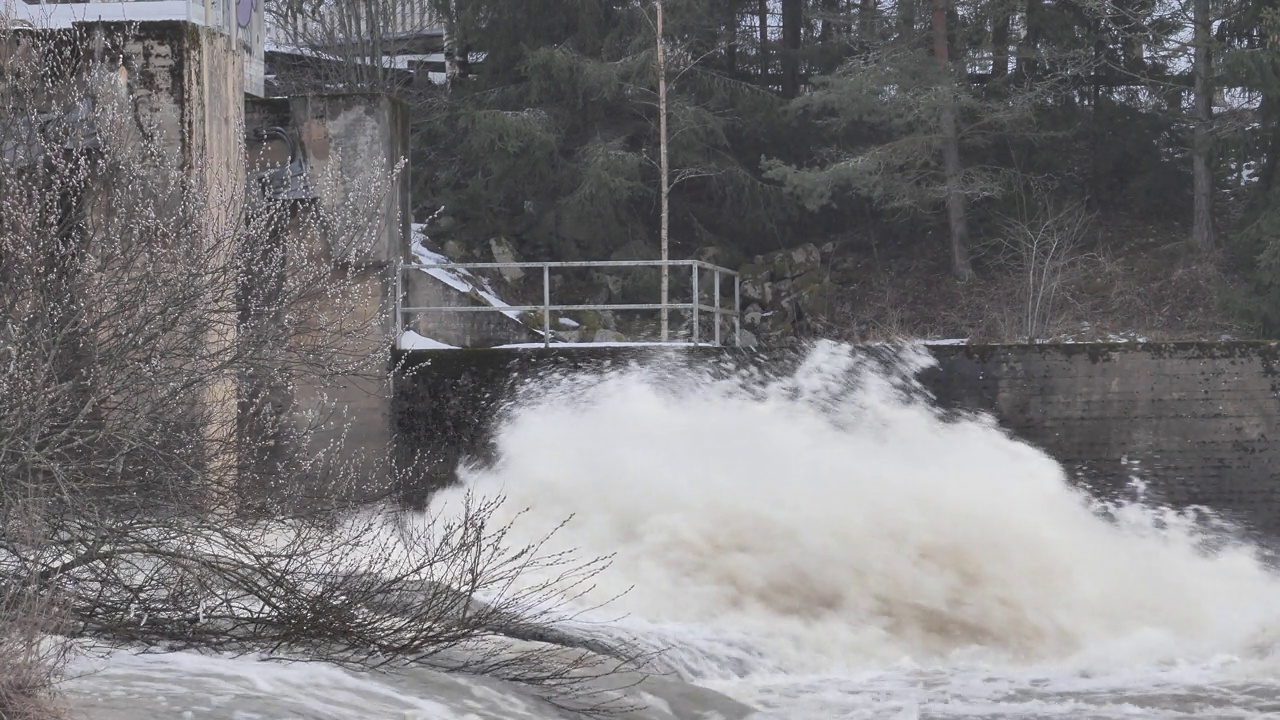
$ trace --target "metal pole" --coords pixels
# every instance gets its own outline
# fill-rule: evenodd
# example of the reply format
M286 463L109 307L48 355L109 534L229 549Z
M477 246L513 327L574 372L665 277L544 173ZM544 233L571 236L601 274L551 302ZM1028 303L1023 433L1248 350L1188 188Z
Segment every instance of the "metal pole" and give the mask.
M669 336L669 314L666 306L669 302L669 236L670 214L669 198L671 189L669 163L667 97L665 48L664 41L663 4L662 0L656 0L655 48L656 52L656 70L658 85L659 139L660 163L660 248L662 261L660 289L662 309L660 313L661 341L666 342Z
M699 341L700 296L698 280L698 266L695 264L691 266L692 272L692 278L693 332L692 336L693 344L697 345Z
M714 322L714 342L717 347L721 344L721 318L720 287L720 270L718 266L714 270L713 290L715 312L713 316Z
M543 263L543 315L544 347L549 347L550 341L550 305L549 264Z
M741 347L740 320L740 275L735 275L734 280L734 341L735 347Z

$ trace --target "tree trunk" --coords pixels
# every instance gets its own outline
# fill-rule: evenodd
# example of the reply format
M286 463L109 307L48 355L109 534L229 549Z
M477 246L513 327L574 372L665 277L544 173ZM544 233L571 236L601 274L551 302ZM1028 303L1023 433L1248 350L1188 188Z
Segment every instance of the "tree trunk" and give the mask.
M898 17L899 33L905 38L910 39L914 37L916 21L916 4L917 0L898 0Z
M993 22L992 31L993 61L991 75L993 79L1002 79L1008 76L1009 70L1011 19L1007 6L999 6L998 13Z
M952 269L953 274L960 280L967 280L973 275L967 248L967 224L963 191L960 186L961 174L958 141L958 134L954 109L950 99L946 97L941 104L940 115L941 149L943 154ZM947 83L950 93L950 69L946 18L947 0L933 0L933 45L935 58L943 71L943 82Z
M762 86L769 87L769 55L768 51L769 39L769 0L759 0L758 10L759 60L759 81Z
M1022 36L1018 43L1017 72L1021 78L1029 78L1037 72L1038 63L1035 58L1035 52L1039 41L1042 0L1019 0L1023 4L1021 9L1022 19Z
M658 90L659 125L660 175L660 249L662 262L661 271L661 340L665 342L669 340L669 314L666 306L669 300L669 207L669 196L670 192L668 143L665 47L663 33L663 0L655 0L656 18L656 67Z
M801 84L801 65L800 50L802 45L804 4L803 0L782 0L782 24L783 46L781 55L782 75L782 96L787 99L798 97Z
M724 56L725 69L730 76L737 75L738 65L737 59L739 42L738 41L739 21L737 9L733 4L726 3L724 26L726 41Z
M1194 201L1192 243L1201 251L1210 251L1214 245L1214 236L1212 202L1213 181L1211 172L1209 138L1212 113L1213 86L1210 79L1211 67L1211 13L1210 0L1194 0L1193 9L1194 35L1194 61L1193 65L1195 104L1195 124L1193 156L1193 187Z
M877 0L859 0L859 40L862 48L869 48L874 44L875 28L875 20L877 13Z
M820 14L819 30L816 40L821 44L825 45L835 39L839 31L839 26L837 19L839 12L839 0L820 0L819 4Z

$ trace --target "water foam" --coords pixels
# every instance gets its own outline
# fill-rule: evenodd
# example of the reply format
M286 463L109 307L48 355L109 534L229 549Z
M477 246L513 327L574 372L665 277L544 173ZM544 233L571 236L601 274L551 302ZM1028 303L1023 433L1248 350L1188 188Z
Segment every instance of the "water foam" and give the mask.
M922 353L906 352L897 366L880 365L845 347L824 342L785 377L689 368L681 363L532 380L497 432L498 464L464 473L469 489L506 495L508 517L525 507L509 543L540 539L569 515L575 517L552 541L586 556L617 554L585 604L618 598L573 628L582 633L623 634L667 651L661 659L681 676L761 709L759 719L968 718L1269 718L1280 708L1275 640L1280 621L1280 583L1248 544L1224 542L1188 516L1137 502L1102 507L1071 487L1055 462L978 417L948 421L910 392L910 376L928 362ZM177 653L157 656L117 655L66 685L76 704L96 718L249 717L559 718L565 716L516 685L426 671L395 675ZM630 691L650 707L618 717L653 720L693 717L741 717L740 707L680 682L654 677ZM437 500L456 507L461 489Z
M1086 496L1071 487L1056 462L981 419L944 420L935 409L902 393L903 380L845 346L823 342L787 377L767 379L751 373L729 376L675 366L636 368L541 381L520 400L497 434L497 465L465 472L468 488L508 496L508 510L529 509L517 525L537 534L572 514L574 518L558 541L585 554L617 554L591 599L624 595L609 606L613 613L629 613L647 633L662 630L723 654L748 645L755 650L735 657L760 672L829 672L901 661L924 664L962 660L1013 667L1050 663L1094 668L1269 652L1280 623L1280 583L1247 544L1231 544L1207 555L1197 526L1143 505L1116 506L1104 521ZM922 352L906 352L906 376L928 362Z

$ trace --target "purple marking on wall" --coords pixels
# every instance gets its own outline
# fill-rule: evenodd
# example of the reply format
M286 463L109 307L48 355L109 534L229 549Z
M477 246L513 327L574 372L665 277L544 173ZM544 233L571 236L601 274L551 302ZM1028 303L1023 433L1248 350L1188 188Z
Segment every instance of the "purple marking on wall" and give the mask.
M237 0L236 7L237 23L240 28L246 28L250 25L258 0Z

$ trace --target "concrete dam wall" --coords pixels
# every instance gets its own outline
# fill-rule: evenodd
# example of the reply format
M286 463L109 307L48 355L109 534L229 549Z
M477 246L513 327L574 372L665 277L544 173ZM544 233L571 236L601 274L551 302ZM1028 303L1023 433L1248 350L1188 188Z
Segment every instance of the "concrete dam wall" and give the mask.
M1129 494L1134 477L1147 485L1147 499L1176 506L1206 505L1262 534L1280 536L1280 417L1280 344L1255 342L1220 343L1027 345L1011 346L930 346L936 365L919 373L918 380L944 410L987 412L1014 436L1043 449L1061 462L1072 479L1102 497ZM695 364L748 365L781 372L799 359L794 352L763 353L704 348L677 351L630 347L562 349L409 351L396 358L403 370L396 382L394 418L402 456L420 454L433 464L433 476L424 487L402 488L407 501L421 503L434 487L451 481L458 462L467 458L482 462L488 459L490 432L518 385L544 373L659 361ZM888 351L867 349L889 363Z

